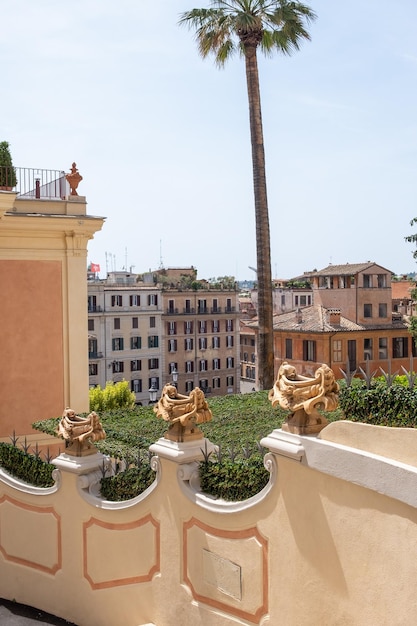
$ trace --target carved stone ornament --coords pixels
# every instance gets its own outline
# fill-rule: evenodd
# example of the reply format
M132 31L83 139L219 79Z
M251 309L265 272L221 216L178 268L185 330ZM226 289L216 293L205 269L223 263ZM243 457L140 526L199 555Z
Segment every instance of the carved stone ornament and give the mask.
M67 408L63 411L63 415L58 427L58 434L67 442L66 453L73 456L84 456L96 453L97 449L93 444L93 442L105 439L106 435L101 423L98 415L94 412L90 413L86 419L76 415L74 410Z
M183 442L197 440L203 438L203 433L195 424L207 422L213 418L202 390L198 387L192 390L189 396L178 393L177 389L174 385L168 384L163 387L161 398L155 406L154 411L158 417L163 419L169 423L169 428L164 437L172 441Z
M73 197L78 195L77 190L77 188L79 184L83 179L83 178L79 173L76 167L76 163L74 162L73 161L71 169L71 173L70 173L66 175L66 179L70 186L70 193Z
M312 434L320 432L328 423L327 419L319 412L318 408L328 411L334 411L338 405L339 386L334 377L333 371L325 364L318 367L313 378L297 375L296 369L287 362L283 362L279 369L277 379L273 388L269 393L269 399L274 408L278 403L282 409L290 411L290 414L283 425L282 430L297 434Z

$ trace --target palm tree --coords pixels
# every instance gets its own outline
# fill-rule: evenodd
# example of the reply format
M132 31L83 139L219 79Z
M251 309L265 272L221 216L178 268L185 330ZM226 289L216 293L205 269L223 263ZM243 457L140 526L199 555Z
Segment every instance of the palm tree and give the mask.
M273 387L274 375L273 320L271 263L270 254L270 236L265 166L265 161L257 55L258 46L265 55L269 56L275 51L288 55L299 48L301 41L311 39L304 25L315 19L316 15L308 6L296 1L280 0L211 0L209 8L193 9L180 15L179 25L186 25L195 30L199 53L204 58L212 53L218 66L222 67L235 52L239 52L245 60L247 87L249 107L252 154L256 228L258 303L258 379L261 390Z

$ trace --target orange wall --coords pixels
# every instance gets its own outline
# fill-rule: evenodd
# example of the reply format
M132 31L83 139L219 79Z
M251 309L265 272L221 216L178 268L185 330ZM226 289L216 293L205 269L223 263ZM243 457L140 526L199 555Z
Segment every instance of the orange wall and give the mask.
M15 431L17 435L33 432L30 426L34 421L59 416L62 412L64 397L62 282L61 262L55 261L0 260L0 292L1 296L0 315L1 346L0 351L0 437L8 437Z

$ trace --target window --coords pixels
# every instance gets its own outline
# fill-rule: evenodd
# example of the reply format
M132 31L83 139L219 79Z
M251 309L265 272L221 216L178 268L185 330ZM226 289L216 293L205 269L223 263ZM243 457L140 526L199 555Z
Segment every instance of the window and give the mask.
M363 277L363 287L366 288L371 288L372 286L372 275L370 274L364 274Z
M212 323L212 332L215 333L219 332L220 328L220 324L219 320L213 320Z
M119 306L123 306L123 299L122 295L113 295L111 298L111 305L112 307Z
M234 366L234 358L232 357L227 357L226 362L226 367L229 368L233 368Z
M249 361L248 360L248 352L244 352L243 355L243 359L241 359L245 362Z
M130 295L129 299L130 305L131 306L140 306L140 295L134 294L136 295Z
M97 345L98 347L97 339L89 339L88 342L89 358L97 358Z
M171 314L175 312L175 301L171 299L168 302L168 313L172 313Z
M131 360L130 365L130 370L133 371L140 371L141 369L141 360Z
M297 306L298 308L299 304L299 297L300 296L296 295L295 294L294 301L295 306Z
M341 362L342 360L342 341L340 340L334 340L333 343L333 361L337 362Z
M234 383L234 377L232 376L228 376L227 375L226 382L227 387L233 387Z
M220 337L218 336L213 336L212 339L212 348L216 349L220 348Z
M229 348L233 347L234 343L234 337L232 335L228 335L227 337L226 335L226 347Z
M286 338L285 341L285 358L290 359L292 359L292 339L290 338Z
M185 338L184 343L184 347L185 351L192 351L193 349L193 338Z
M188 373L193 373L194 371L194 365L193 361L186 361L185 366L185 372Z
M378 343L379 359L387 359L388 357L388 342L386 337L381 337L383 338L379 338Z
M134 329L138 329L138 317L133 317L132 320L132 328Z
M151 328L155 328L156 326L156 320L155 316L150 316L149 319L149 327Z
M97 300L96 296L88 296L88 311L90 312L94 312L98 310L97 304Z
M385 303L379 303L378 308L378 313L380 318L386 318L387 316L387 304Z
M408 337L394 337L392 341L392 354L393 358L403 358L408 356Z
M199 333L206 333L207 331L207 324L206 320L200 320L199 323Z
M303 360L306 361L316 361L316 341L312 340L303 340Z
M300 298L300 306L304 306L305 307L307 303L307 300L306 295L301 295Z
M199 340L199 349L202 350L206 350L207 348L207 337L200 337Z
M158 369L159 367L159 358L152 358L148 359L148 369Z
M192 311L191 304L191 300L187 299L185 301L185 313L191 313Z
M378 274L377 277L377 282L378 288L386 288L387 286L387 275L385 274Z
M94 376L98 374L98 364L96 363L91 363L93 364L89 364L89 374L90 376Z
M120 373L124 372L124 362L116 361L115 360L112 364L112 372L115 373Z
M212 380L212 387L216 389L220 388L221 384L221 380L220 377L214 377Z
M167 334L172 335L176 335L177 332L176 327L176 323L175 321L171 321L167 323Z
M112 350L115 351L119 351L124 349L124 339L122 338L113 338L112 341Z
M178 373L178 363L174 362L170 362L169 365L169 374L172 375L174 371Z
M220 359L218 358L214 358L213 361L213 370L220 370L221 368L220 363Z
M135 393L141 393L142 391L142 380L140 379L132 379L131 382L131 391Z
M156 294L148 294L147 303L148 301L148 306L157 306L158 304L158 295Z
M364 304L364 318L372 318L372 304Z
M285 295L281 295L281 307L285 307Z
M153 385L158 391L159 389L159 377L156 377L152 376L151 378L150 376L148 383L150 389Z
M201 390L205 393L209 392L208 391L208 380L206 379L200 379L199 382L199 386Z
M198 305L198 314L203 314L207 313L207 300L205 299L199 299L198 302L197 307Z
M246 378L255 380L255 368L250 366L247 366L246 369Z
M185 321L184 324L184 333L187 334L193 334L193 322L191 321Z
M226 303L226 312L232 312L233 310L232 304L232 300L229 298L227 298Z
M254 363L256 362L256 357L255 353L252 353L251 356L251 362Z
M214 298L212 302L213 302L212 307L212 312L215 313L219 312L218 298Z
M372 338L364 338L364 359L367 360L372 360L373 356L372 355Z
M226 327L226 332L232 332L233 330L233 320L231 319L229 319L225 321Z
M139 336L135 336L130 338L130 346L131 350L138 349L142 348L141 347L141 337Z
M120 318L114 318L114 329L116 330L120 330Z
M199 370L200 372L205 371L207 371L207 360L205 359L201 359L199 363Z
M168 352L176 352L177 350L177 340L175 339L171 339L169 340L168 341Z
M186 393L190 393L193 389L194 388L194 384L193 381L186 381L185 384L185 389Z
M94 319L88 319L88 331L94 331Z
M159 341L158 336L149 336L148 339L148 348L157 348L159 345Z

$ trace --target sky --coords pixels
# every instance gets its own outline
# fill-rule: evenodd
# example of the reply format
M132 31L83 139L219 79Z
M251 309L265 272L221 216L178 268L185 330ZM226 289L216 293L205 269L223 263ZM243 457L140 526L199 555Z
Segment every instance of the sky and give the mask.
M244 59L235 57L220 71L211 59L199 58L193 32L177 25L181 12L209 5L209 0L74 0L69 3L52 0L14 0L1 7L0 62L3 77L0 95L0 141L9 141L15 167L69 170L74 160L83 179L77 191L86 197L88 214L107 217L103 227L88 244L88 261L101 265L101 278L108 271L126 269L138 273L163 267L196 267L199 279L234 275L238 280L255 279L256 251L252 171ZM271 236L272 277L291 278L326 265L373 261L399 275L416 271L412 245L403 239L417 230L410 222L417 214L417 2L413 0L308 0L318 19L309 27L312 39L291 56L259 57L259 64Z

